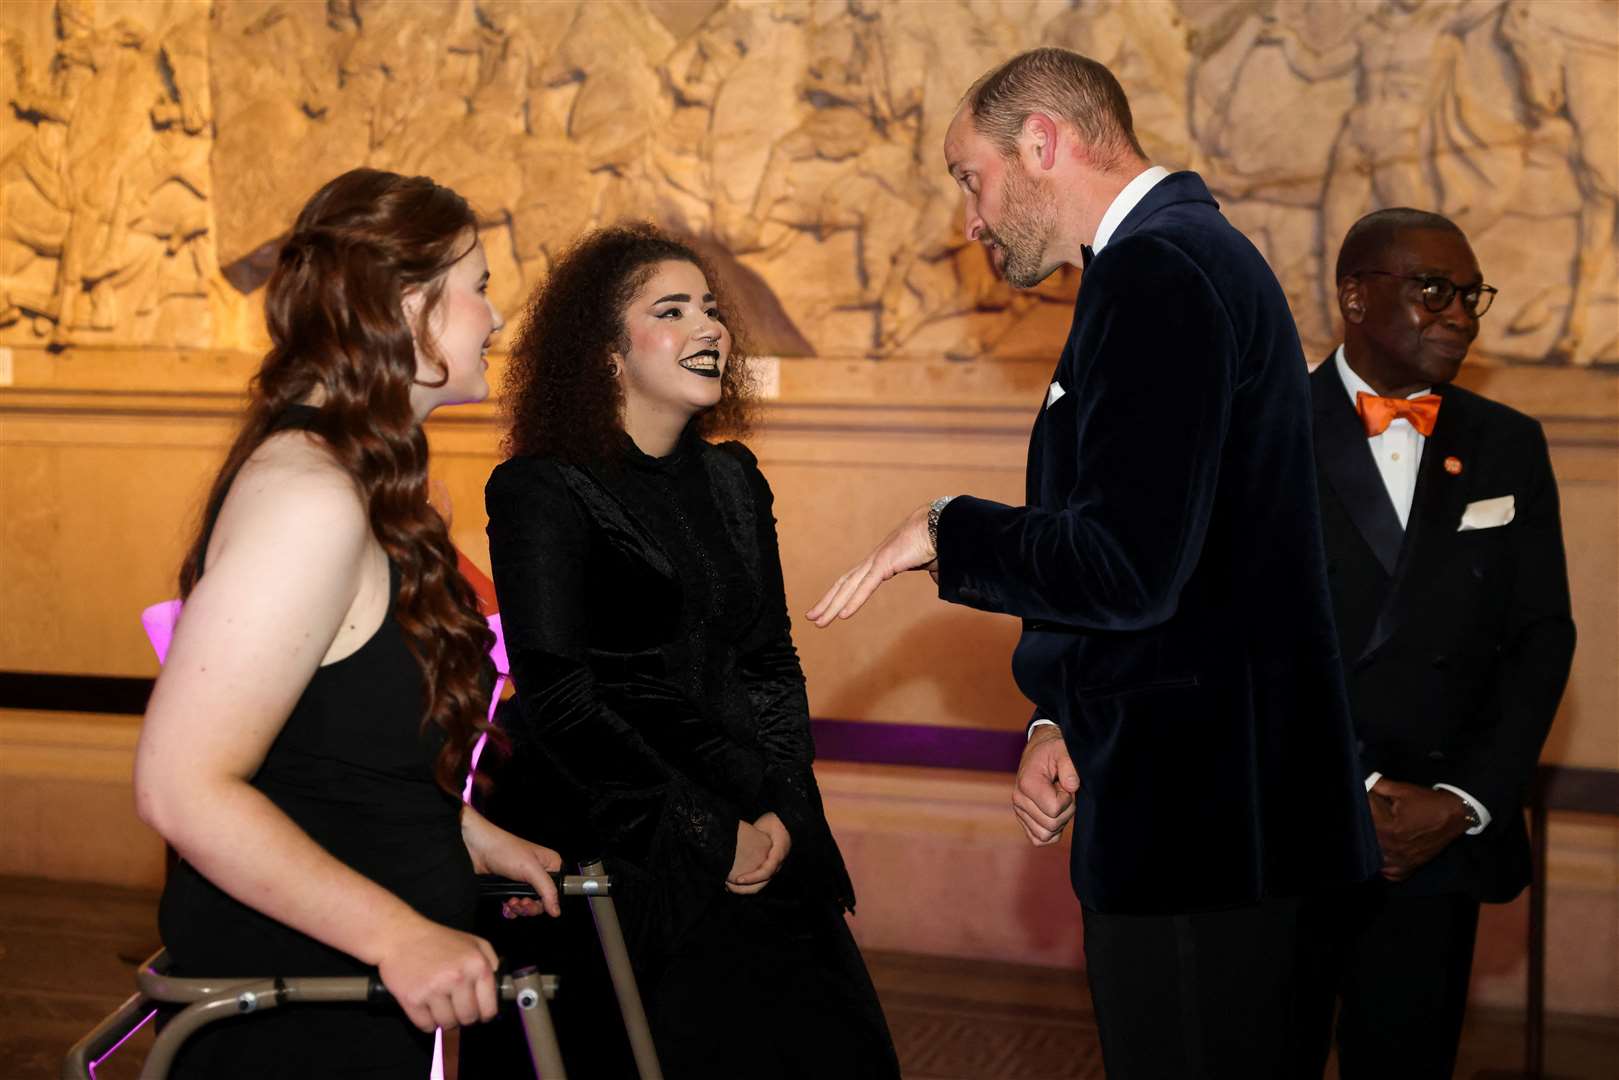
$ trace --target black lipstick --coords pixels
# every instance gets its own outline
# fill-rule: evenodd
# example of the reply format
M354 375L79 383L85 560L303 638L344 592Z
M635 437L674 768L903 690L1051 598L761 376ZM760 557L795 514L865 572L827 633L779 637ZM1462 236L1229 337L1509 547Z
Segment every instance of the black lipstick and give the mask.
M721 374L719 363L720 358L717 350L711 349L702 350L683 358L679 362L681 367L693 373L710 378L719 378ZM697 363L705 358L713 360L712 366L708 366Z

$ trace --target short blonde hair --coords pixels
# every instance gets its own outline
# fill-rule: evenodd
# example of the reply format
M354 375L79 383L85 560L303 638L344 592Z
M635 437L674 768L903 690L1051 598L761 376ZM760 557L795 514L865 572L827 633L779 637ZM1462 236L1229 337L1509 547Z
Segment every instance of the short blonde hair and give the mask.
M1067 49L1048 47L1023 52L981 76L963 96L976 129L1008 156L1015 154L1017 138L1031 113L1042 112L1069 122L1083 137L1093 163L1102 168L1114 167L1130 153L1141 159L1146 157L1135 135L1128 99L1118 81L1103 64Z

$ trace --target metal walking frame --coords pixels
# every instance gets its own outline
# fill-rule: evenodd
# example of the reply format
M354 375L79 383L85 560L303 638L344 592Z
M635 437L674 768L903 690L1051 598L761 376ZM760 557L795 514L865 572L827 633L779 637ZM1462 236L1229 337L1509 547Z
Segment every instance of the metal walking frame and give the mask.
M198 1030L215 1021L284 1006L393 1000L377 975L333 977L282 976L193 978L173 978L166 950L159 950L137 969L137 992L69 1049L59 1074L65 1080L94 1080L96 1068L166 1005L184 1005L157 1036L141 1070L140 1080L164 1080L182 1044ZM600 860L583 864L581 875L552 874L561 895L587 897L641 1080L663 1080L611 892L611 880ZM499 976L499 999L517 1004L536 1077L542 1080L567 1080L556 1033L546 1002L557 994L558 979L529 966ZM479 879L480 898L534 898L537 894L528 883L488 877Z

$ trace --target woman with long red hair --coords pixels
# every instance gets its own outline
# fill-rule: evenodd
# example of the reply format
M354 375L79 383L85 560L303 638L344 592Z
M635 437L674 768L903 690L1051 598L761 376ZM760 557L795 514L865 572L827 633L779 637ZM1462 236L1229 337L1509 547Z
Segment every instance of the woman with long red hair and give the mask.
M272 346L253 382L246 418L208 497L204 519L180 572L185 611L149 704L136 754L135 787L138 812L181 856L161 898L160 929L179 976L336 975L375 969L400 1006L298 1007L221 1023L188 1043L173 1075L205 1077L427 1076L434 1030L489 1019L497 1009L494 950L471 932L476 871L529 880L554 916L556 853L494 827L456 797L488 706L490 634L439 514L428 504L425 418L434 408L486 397L485 352L504 322L487 297L488 269L470 208L458 194L427 179L358 168L322 186L299 214L267 286L266 315Z

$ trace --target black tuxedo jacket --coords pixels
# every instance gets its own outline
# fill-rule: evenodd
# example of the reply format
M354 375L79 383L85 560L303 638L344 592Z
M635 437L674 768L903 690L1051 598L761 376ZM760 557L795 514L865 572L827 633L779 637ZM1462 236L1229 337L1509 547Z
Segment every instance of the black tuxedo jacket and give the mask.
M1182 172L1164 179L1134 208L1084 272L1071 331L1053 378L1065 392L1044 408L1032 429L1024 507L963 496L950 503L939 520L940 595L948 600L1025 619L1013 667L1021 690L1061 727L1081 779L1072 858L1074 887L1084 905L1103 912L1168 913L1224 907L1362 881L1377 871L1376 851L1349 719L1330 608L1312 462L1306 366L1284 294L1256 248L1226 222L1199 176Z
M1331 357L1311 377L1318 479L1331 587L1363 769L1415 784L1449 783L1466 791L1488 808L1493 822L1478 836L1463 836L1398 887L1411 895L1461 891L1487 901L1509 901L1530 880L1529 847L1520 808L1569 674L1575 639L1555 483L1543 431L1535 420L1455 386L1435 387L1443 399L1436 427L1424 445L1408 527L1402 531L1365 434ZM1500 527L1458 531L1468 503L1513 495L1515 517Z

